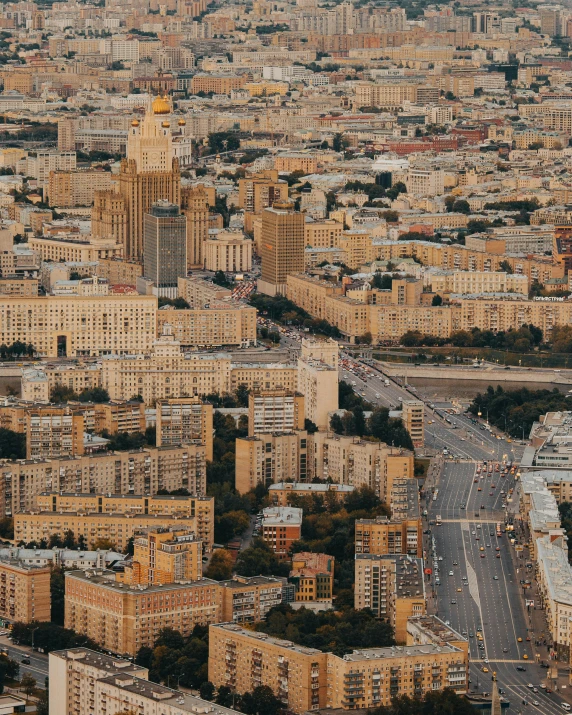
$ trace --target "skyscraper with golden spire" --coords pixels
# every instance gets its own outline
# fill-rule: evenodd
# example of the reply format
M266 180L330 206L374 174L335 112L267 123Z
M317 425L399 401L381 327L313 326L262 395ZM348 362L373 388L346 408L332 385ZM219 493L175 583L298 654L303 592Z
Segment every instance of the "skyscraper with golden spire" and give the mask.
M105 207L109 205L111 198L108 191L106 195L96 193L92 218L92 234L96 237L111 238L110 233L115 231L115 226L124 226L121 235L125 258L141 260L143 253L143 217L157 201L164 200L180 206L181 200L181 187L179 163L174 154L171 131L171 108L167 98L158 96L148 107L145 115L141 122L136 119L131 123L127 145L127 157L121 161L117 195L125 214L122 221L116 220L111 226Z

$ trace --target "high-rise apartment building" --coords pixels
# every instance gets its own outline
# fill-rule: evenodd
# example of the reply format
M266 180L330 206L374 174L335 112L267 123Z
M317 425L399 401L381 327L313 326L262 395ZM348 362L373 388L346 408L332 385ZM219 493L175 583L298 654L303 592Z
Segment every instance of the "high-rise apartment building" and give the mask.
M404 426L410 434L414 447L420 447L424 446L424 403L420 400L409 399L402 402L402 420Z
M262 576L247 577L241 576L236 576L231 580L220 582L223 589L223 599L222 622L255 623L263 621L270 609L281 604L282 600L283 583L280 579Z
M26 410L25 418L26 444L26 459L44 459L70 457L84 454L84 418L80 411L75 410L68 406L39 406Z
M270 391L250 392L248 400L248 424L249 436L253 437L259 434L277 432L281 433L304 429L304 397L297 393L285 390L268 390Z
M209 195L203 186L183 189L181 193L182 209L187 218L187 259L189 268L204 268L205 256L205 243L208 238L209 220Z
M153 204L149 212L145 214L143 222L144 254L144 277L153 282L157 295L176 299L178 292L178 279L187 275L187 218L180 213L179 206L163 200Z
M286 295L286 279L288 274L302 272L304 268L304 214L294 211L293 204L285 202L275 202L273 206L265 209L262 213L261 258L261 277L258 281L258 291L270 295Z
M195 397L183 398L185 397L157 400L156 407L156 446L177 446L199 442L203 444L207 461L213 461L213 405L204 403Z
M238 492L245 493L256 487L259 482L267 486L273 483L289 480L305 482L309 479L308 468L311 440L307 432L301 430L296 432L282 433L260 433L254 436L236 440L236 458L235 485Z
M423 566L422 559L409 556L397 555L356 554L355 565L355 576L354 605L357 610L369 609L379 618L387 619L394 628L397 643L405 643L407 635L407 619L412 616L423 616L426 611Z
M50 580L51 569L46 566L29 565L18 559L11 559L0 560L0 618L12 622L51 621L51 603Z

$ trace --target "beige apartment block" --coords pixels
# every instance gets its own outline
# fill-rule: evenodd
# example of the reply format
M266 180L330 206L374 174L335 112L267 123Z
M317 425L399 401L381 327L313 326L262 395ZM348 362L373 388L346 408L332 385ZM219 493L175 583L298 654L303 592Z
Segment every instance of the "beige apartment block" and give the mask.
M97 267L95 269L95 273L98 277L107 279L110 285L125 285L136 286L137 278L142 275L143 268L141 263L118 258L99 258Z
M198 535L199 526L197 517L186 517L175 514L170 516L146 514L136 515L128 513L113 514L103 513L88 513L68 512L62 513L34 511L15 515L14 520L15 533L19 541L39 543L42 539L47 541L51 535L56 534L63 538L68 530L73 531L76 538L83 537L88 549L96 548L97 540L109 540L115 550L123 551L127 548L129 539L135 536L138 532L148 529L161 529L176 526L187 528ZM206 551L210 550L212 543L205 542Z
M52 651L49 656L49 674L51 686L49 694L49 702L50 712L56 712L62 715L81 715L89 711L98 712L95 705L96 691L99 685L98 680L106 678L112 673L142 682L147 681L149 670L132 662L84 648L75 648L57 651Z
M0 560L0 618L5 619L11 623L18 622L28 623L32 621L51 621L51 603L50 580L51 569L47 567L30 566L17 559Z
M410 434L414 447L424 447L424 403L420 400L407 399L402 402L402 420L404 426Z
M68 513L119 515L123 514L133 517L141 516L172 517L171 521L175 523L177 519L189 520L194 519L194 531L205 545L205 549L209 551L214 539L214 498L205 496L142 495L132 494L107 494L51 492L45 492L37 496L37 509L44 513L52 512L60 515Z
M298 505L297 499L320 497L327 503L329 499L338 500L343 499L354 491L354 487L348 485L332 484L292 482L278 482L269 486L269 495L272 505L277 506L285 506L292 505L293 500Z
M38 401L49 402L50 396L57 384L67 387L77 394L81 393L85 389L93 389L101 386L101 366L96 364L72 365L66 363L43 365L42 369L30 368L23 368L21 394L22 400L33 402Z
M468 660L464 652L453 645L424 645L403 647L399 646L355 651L343 657L328 654L328 674L327 703L330 708L354 709L390 706L392 698L403 695L421 698L427 692L449 688L461 695L468 690Z
M407 622L409 618L425 615L426 611L423 566L422 559L409 556L397 555L356 554L355 569L354 607L359 610L368 608L379 618L387 619L394 629L395 638L398 643L405 643L407 638Z
M71 457L84 454L84 418L82 414L73 410L68 406L39 406L26 410L26 459L43 459Z
M275 202L273 206L262 211L261 256L261 277L258 282L258 290L269 295L286 295L287 274L304 271L304 228L305 222L304 215L295 211L293 204L286 202Z
M159 585L173 583L177 581L199 581L202 577L202 559L203 553L202 542L197 537L195 532L188 528L176 525L168 528L149 529L146 533L134 537L134 552L132 562L126 566L123 579L126 584Z
M85 237L78 234L70 234L65 237L29 236L28 245L31 250L39 254L44 261L61 262L61 263L76 262L86 263L98 261L102 259L120 258L122 254L122 246L114 237L99 239L92 237Z
M225 686L238 693L251 692L256 686L267 685L287 706L289 710L298 713L325 707L327 688L327 654L315 649L302 646L261 633L246 630L235 624L223 623L209 626L209 680L217 687Z
M0 461L0 513L2 517L37 508L37 496L43 492L52 491L110 494L155 494L160 490L171 491L185 487L191 494L202 495L206 493L206 463L205 448L201 445L188 445L181 447L146 448L134 451L114 452L59 459L4 461Z
M265 208L270 207L276 202L286 201L288 198L288 186L287 182L280 180L278 171L274 170L267 170L256 173L250 174L238 180L239 192L239 206L248 213L257 214L261 213Z
M282 390L269 390L271 391L250 392L248 399L248 433L250 437L263 433L270 433L275 432L279 433L290 432L304 429L305 412L304 407L304 397L298 393Z
M312 435L313 454L309 455L309 468L313 476L340 484L346 484L357 489L364 486L374 490L381 500L388 502L395 480L413 478L413 453L399 448L390 447L384 443L378 442L361 441L357 438L337 435L330 433L318 432Z
M4 276L0 278L0 295L7 295L25 297L38 297L39 280L35 278L22 278L15 276Z
M287 284L286 297L290 300L313 316L321 319L325 318L325 302L327 297L336 296L341 296L343 292L342 286L301 273L302 274L292 274L287 276Z
M200 443L205 447L205 455L208 462L213 460L213 405L203 402L196 398L174 398L156 401L156 446L180 446L185 444Z
M253 241L240 233L225 231L221 231L215 236L209 237L205 242L205 268L209 271L220 271L232 273L241 273L250 271L252 267L252 253Z
M298 361L298 388L304 397L305 417L313 422L320 430L328 430L330 414L337 410L339 405L338 398L338 369L337 364L333 366L325 363L318 359L301 357Z
M250 391L273 390L281 390L296 391L298 387L298 371L296 365L285 363L235 363L231 365L230 376L230 391L234 392L241 385L245 385Z
M397 519L379 516L374 519L358 519L355 523L355 546L356 554L397 555L422 556L421 521L419 517Z
M237 623L257 623L264 620L270 609L281 604L282 600L282 580L270 577L260 576L250 577L236 576L231 580L220 582L223 592L222 621Z
M208 93L213 92L216 94L230 94L232 90L241 88L247 81L247 75L227 75L205 74L199 73L192 78L191 87L192 94L196 94L200 92Z
M355 100L357 108L365 106L385 107L390 108L392 107L401 108L406 101L412 102L416 102L417 98L417 86L413 84L385 84L361 83L356 85L356 91Z
M418 331L424 334L447 338L453 332L461 328L461 312L458 306L442 306L438 307L424 306L394 305L390 306L371 306L370 331L375 341L384 340L399 340L403 334L409 331ZM358 333L347 333L351 337L357 337ZM352 328L351 324L345 327Z
M433 293L447 293L470 294L505 292L513 292L527 296L529 281L525 275L513 274L497 271L493 272L475 271L441 271L435 270L426 273L424 277L425 285L430 286Z
M114 177L111 172L103 171L85 171L59 170L50 172L48 183L48 195L50 205L60 207L92 206L95 191L111 189L114 185Z
M208 237L209 221L209 205L214 205L215 197L210 195L205 186L182 188L181 195L181 208L187 219L187 259L189 268L204 268L204 245Z
M308 462L311 446L311 436L303 430L287 433L260 433L255 436L236 440L235 475L235 485L238 492L242 494L248 492L260 483L267 485L288 480L297 481L309 481Z
M95 297L64 297L50 296L34 298L24 298L0 296L0 342L8 345L20 340L27 343L32 340L37 352L47 357L65 356L69 357L94 356L111 353L126 354L133 352L149 352L155 339L157 304L155 297L132 295L112 295Z
M222 589L218 582L206 579L195 582L177 583L162 585L141 585L134 589L116 580L116 573L98 569L97 571L74 571L65 573L65 626L91 638L104 649L119 654L134 656L141 646L153 646L161 630L167 627L177 630L186 638L196 626L220 622L222 609Z
M183 346L209 348L225 346L247 347L256 345L256 318L257 312L254 307L236 304L214 303L207 308L195 309L168 309L157 311L157 328L160 332L165 324L171 326L175 338Z
M343 223L328 219L321 221L306 221L304 228L304 242L305 246L310 246L314 248L332 248L340 246L340 242L344 228Z
M231 299L232 291L226 288L217 285L209 281L200 278L192 277L178 277L178 295L188 302L191 308L204 308L205 304Z

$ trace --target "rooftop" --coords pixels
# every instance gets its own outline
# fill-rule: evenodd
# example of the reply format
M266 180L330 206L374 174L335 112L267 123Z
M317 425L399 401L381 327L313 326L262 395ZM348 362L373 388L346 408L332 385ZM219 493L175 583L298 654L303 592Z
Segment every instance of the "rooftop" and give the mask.
M314 648L297 645L291 641L277 638L262 632L248 630L240 626L233 623L224 623L220 624L211 624L210 629L220 629L226 632L254 640L264 641L272 645L279 646L300 654L309 656L312 655L321 654L320 650Z
M383 648L377 648L357 650L350 654L346 654L343 658L346 661L357 662L367 660L392 659L401 657L406 658L412 656L428 656L440 654L457 654L461 655L461 650L457 647L445 644L445 645L426 644L428 645L401 646L394 646Z
M197 588L212 586L218 589L220 583L210 579L204 578L199 581L180 581L167 584L157 585L149 585L135 584L129 585L115 580L116 576L115 572L104 569L87 570L85 571L70 571L65 574L66 579L72 578L91 583L101 587L106 588L118 593L122 591L129 593L141 592L152 593L167 592L180 589Z

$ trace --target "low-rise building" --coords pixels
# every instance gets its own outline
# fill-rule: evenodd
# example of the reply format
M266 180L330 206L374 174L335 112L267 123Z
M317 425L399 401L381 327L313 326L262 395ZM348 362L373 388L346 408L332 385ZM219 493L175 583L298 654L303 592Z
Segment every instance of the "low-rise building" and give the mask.
M269 485L268 489L270 498L274 506L289 506L292 499L321 498L326 502L330 499L340 500L351 494L355 491L355 487L348 485L329 483L278 482L274 484Z
M331 602L333 594L334 572L334 557L321 553L300 552L292 555L292 568L289 575L289 581L295 585L296 589L295 601L300 602Z
M302 509L290 507L268 507L262 510L261 537L278 557L285 560L289 557L290 549L293 543L301 538L302 513Z

